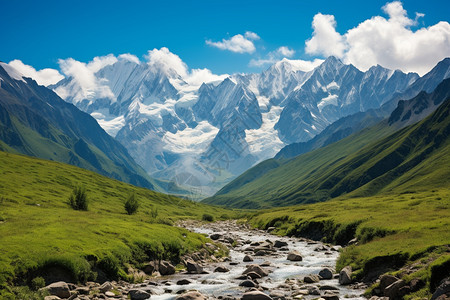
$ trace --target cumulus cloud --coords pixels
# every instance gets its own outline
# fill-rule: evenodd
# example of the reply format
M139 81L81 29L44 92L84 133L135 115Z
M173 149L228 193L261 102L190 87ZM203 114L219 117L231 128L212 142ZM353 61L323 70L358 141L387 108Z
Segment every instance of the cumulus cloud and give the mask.
M311 54L322 54L326 56L334 55L341 58L343 56L345 48L344 38L336 31L336 22L334 16L330 15L324 15L319 13L314 16L312 24L313 30L313 37L306 42L305 52Z
M240 34L235 35L229 39L224 39L220 42L214 42L210 40L206 40L206 44L223 50L228 50L237 53L253 53L256 49L253 41L261 38L257 34L253 32L247 31L244 36Z
M161 69L171 74L175 71L179 75L182 77L186 77L188 73L188 69L187 65L183 62L179 56L169 51L169 49L165 47L160 48L162 49L155 49L148 51L148 53L145 57L148 61L148 65L154 68Z
M75 103L84 99L92 100L98 98L108 98L115 101L115 97L111 90L107 84L106 80L97 78L94 74L105 66L114 64L118 60L113 54L101 57L96 57L89 63L85 63L77 61L72 58L62 60L61 58L58 62L61 70L65 76L74 78L72 82L69 86L60 86L54 91L63 98L72 97Z
M295 53L295 50L288 48L290 47L284 46L280 47L274 51L268 53L266 57L258 59L251 59L249 63L249 66L254 67L260 67L273 64L280 60L284 58L288 58L292 57Z
M391 69L399 69L405 72L416 72L422 75L426 73L440 61L450 55L450 23L443 21L428 27L423 27L414 31L411 27L418 25L418 19L425 15L417 12L414 19L409 18L407 12L400 1L394 1L387 4L381 8L388 17L376 16L364 21L354 28L350 29L343 36L335 31L336 23L333 16L318 14L314 17L313 24L314 33L311 39L307 41L305 49L307 53L327 56L334 55L340 58L345 62L353 64L361 70L366 70L372 66L378 64Z
M199 86L203 83L207 83L212 82L219 81L223 80L229 76L228 74L219 75L213 74L209 69L203 68L205 69L192 69L191 71L185 80L188 84L195 86Z
M129 53L125 53L127 54L122 54L118 56L118 59L121 60L125 60L136 63L136 64L140 64L140 61L138 57Z
M29 77L35 80L38 84L46 86L57 83L65 77L54 69L46 68L41 70L37 70L31 66L25 64L20 60L15 59L7 64L12 67L21 73L24 77Z

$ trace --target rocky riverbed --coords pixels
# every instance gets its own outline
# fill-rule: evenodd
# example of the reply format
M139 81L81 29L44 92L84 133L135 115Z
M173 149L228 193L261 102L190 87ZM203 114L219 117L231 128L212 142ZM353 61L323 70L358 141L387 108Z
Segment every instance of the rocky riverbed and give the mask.
M82 287L60 283L60 290L68 289L64 292L50 291L56 296L50 296L45 300L63 298L86 300L91 299L195 299L297 299L361 299L365 286L358 284L351 285L346 271L336 274L334 268L338 254L338 247L298 238L279 237L264 231L252 229L245 225L240 225L233 221L228 221L204 224L189 221L178 224L188 229L208 236L213 240L229 247L229 257L218 259L204 251L184 257L185 270L161 277L156 271L167 273L165 269L154 268L149 264L147 272L154 275L139 284L131 284L123 282L107 282L103 284L90 283ZM175 271L168 264L169 274Z

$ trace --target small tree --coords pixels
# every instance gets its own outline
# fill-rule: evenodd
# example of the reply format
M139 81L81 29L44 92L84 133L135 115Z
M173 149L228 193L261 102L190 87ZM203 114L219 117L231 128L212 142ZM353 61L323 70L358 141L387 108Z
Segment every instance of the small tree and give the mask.
M81 186L77 186L79 187L75 187L72 193L69 198L69 202L72 208L76 210L83 210L87 211L88 209L88 201L85 187Z
M139 203L136 198L135 194L134 193L130 195L124 206L127 213L127 214L131 215L137 212L137 211L139 207Z

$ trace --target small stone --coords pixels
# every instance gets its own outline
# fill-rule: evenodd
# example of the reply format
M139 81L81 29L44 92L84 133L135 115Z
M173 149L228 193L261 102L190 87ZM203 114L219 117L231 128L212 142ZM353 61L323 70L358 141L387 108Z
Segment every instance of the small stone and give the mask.
M311 274L306 276L305 276L303 280L306 283L315 283L320 281L320 279L318 275Z
M256 283L251 280L246 280L242 281L239 285L239 286L248 287L255 287L257 286Z
M215 268L214 272L225 273L230 271L229 269L223 266L219 266Z
M251 291L244 293L241 299L244 300L274 300L270 296L262 292L258 291Z
M143 300L147 299L151 297L151 294L141 289L131 289L130 291L129 289L128 295L129 295L131 300Z
M113 292L109 291L108 291L104 293L106 296L111 297L115 297L116 296Z
M249 262L253 261L253 260L252 256L248 255L245 255L243 261L244 262Z
M248 265L246 270L243 273L243 275L247 275L252 272L254 272L262 277L267 276L268 274L264 269L259 266L254 264L249 264L251 265Z
M302 257L300 253L296 251L293 251L289 253L287 257L287 260L292 261L302 261Z
M206 300L207 298L203 295L197 291L190 291L181 295L174 299L177 300Z
M68 298L71 296L69 287L68 286L66 282L60 281L61 282L56 282L49 285L43 288L43 289L48 291L51 295L60 297L61 298Z
M182 279L176 282L178 283L175 284L180 285L187 285L193 282L187 279Z
M274 247L276 248L280 248L288 246L288 243L283 241L277 240L274 243Z

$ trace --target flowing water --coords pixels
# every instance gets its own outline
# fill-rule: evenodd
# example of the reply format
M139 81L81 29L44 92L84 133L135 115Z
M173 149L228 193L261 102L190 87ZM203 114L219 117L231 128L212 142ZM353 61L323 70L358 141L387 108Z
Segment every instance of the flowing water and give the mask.
M230 260L226 262L205 264L204 268L210 274L192 274L180 273L160 279L157 287L152 287L153 293L151 299L175 299L179 293L185 290L197 290L203 294L212 298L224 297L240 299L243 293L250 289L238 285L244 280L238 279L249 264L261 264L268 261L271 265L263 268L269 272L269 276L258 279L259 287L263 288L265 293L270 294L276 291L285 295L286 299L292 299L302 288L301 278L310 274L317 274L325 267L330 267L334 269L339 253L336 246L328 249L321 249L323 244L300 239L275 236L263 231L248 229L231 222L223 222L204 225L200 227L189 227L188 229L208 236L214 233L219 233L226 237L230 237L237 241L237 246L230 248ZM288 250L279 250L264 256L253 256L254 262L243 262L246 250L250 243L269 241L273 242L277 240L286 242ZM361 295L364 290L351 288L339 285L337 278L307 285L324 286L332 286L339 290L339 298L364 299ZM303 260L297 262L287 261L287 253L295 250L302 254ZM212 271L218 266L226 266L231 271L224 273L216 273ZM191 283L187 285L177 285L176 282L182 279L190 279ZM320 295L306 295L301 299L315 299Z

